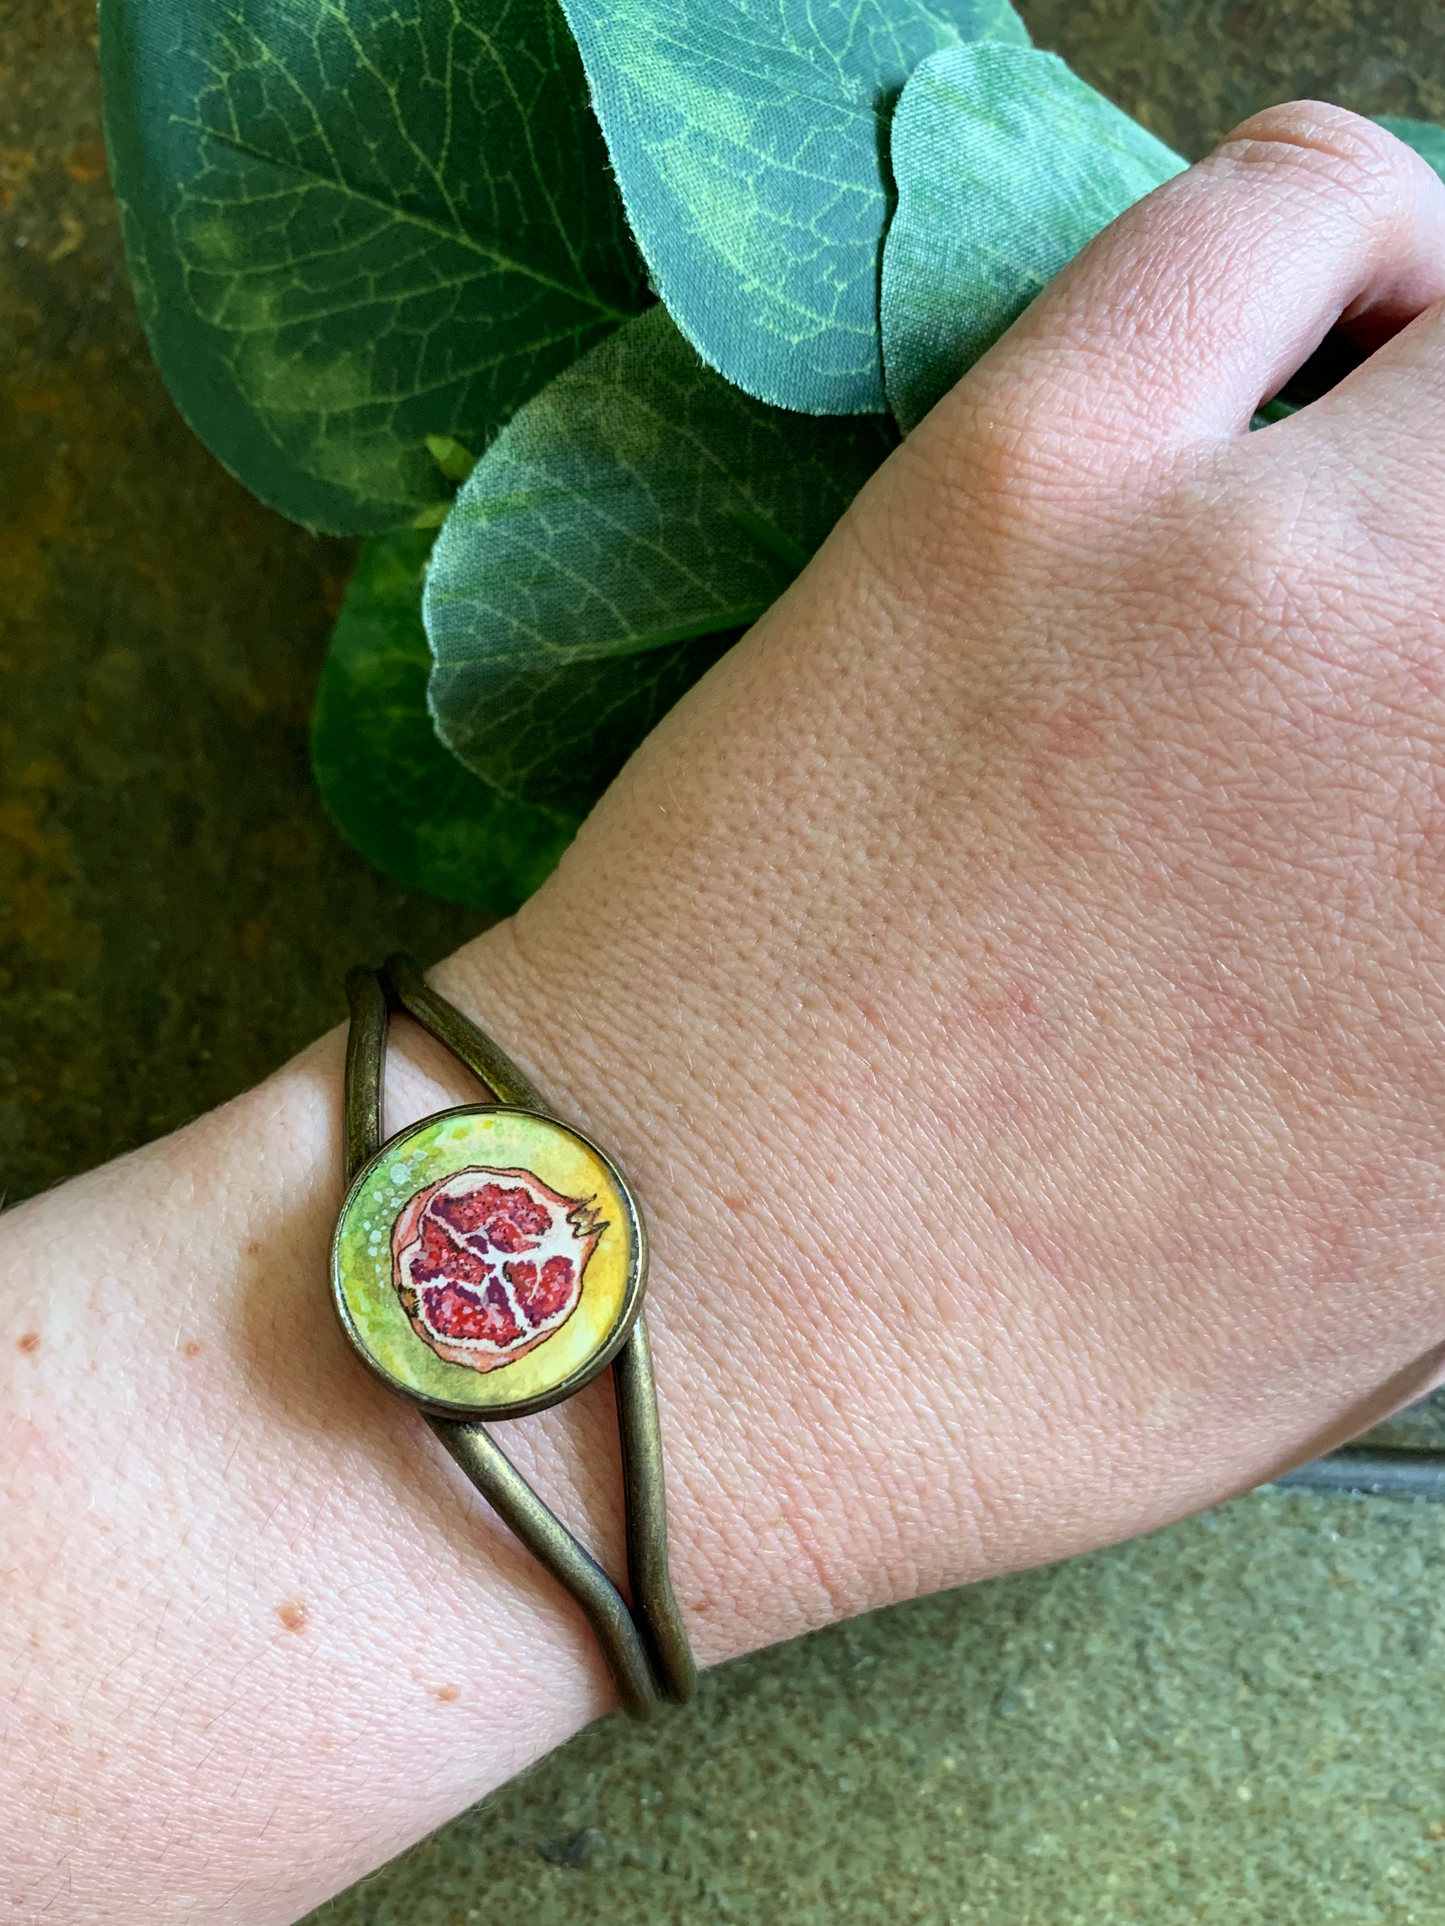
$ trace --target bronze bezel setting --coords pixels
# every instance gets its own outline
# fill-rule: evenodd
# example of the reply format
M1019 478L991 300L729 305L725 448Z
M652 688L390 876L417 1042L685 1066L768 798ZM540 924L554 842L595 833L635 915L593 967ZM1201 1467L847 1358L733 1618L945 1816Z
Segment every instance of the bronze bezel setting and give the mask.
M470 1422L489 1422L524 1417L557 1405L581 1390L611 1364L630 1334L646 1293L647 1247L642 1217L631 1187L612 1159L583 1132L552 1117L515 1103L458 1105L416 1121L386 1140L357 1172L349 1186L330 1243L330 1274L333 1305L355 1352L367 1368L393 1393L409 1400L430 1415ZM371 1351L356 1324L347 1298L340 1260L342 1239L355 1203L371 1176L425 1131L442 1121L474 1117L523 1117L564 1135L596 1160L607 1173L624 1208L629 1257L623 1300L617 1317L600 1347L556 1386L532 1396L479 1403L430 1396L394 1374Z
M662 1437L644 1307L647 1263L646 1227L637 1197L611 1157L584 1133L556 1118L523 1073L473 1021L429 987L414 962L398 954L379 971L355 968L346 980L351 1016L347 1048L344 1108L346 1195L332 1239L329 1264L333 1305L351 1348L380 1383L420 1409L437 1438L507 1525L581 1607L598 1641L624 1706L635 1717L648 1717L662 1702L686 1703L696 1692L696 1669L669 1579ZM601 1166L624 1208L629 1251L621 1305L605 1339L564 1379L541 1394L479 1407L430 1396L381 1366L357 1329L342 1281L340 1250L350 1208L384 1158L396 1158L417 1134L452 1118L526 1118L562 1135ZM630 1606L606 1572L527 1483L489 1432L490 1423L552 1408L594 1381L610 1363L613 1369L622 1456ZM404 1011L472 1071L497 1101L453 1106L382 1140L382 1095L389 1024L392 1011ZM469 1368L443 1361L445 1370Z

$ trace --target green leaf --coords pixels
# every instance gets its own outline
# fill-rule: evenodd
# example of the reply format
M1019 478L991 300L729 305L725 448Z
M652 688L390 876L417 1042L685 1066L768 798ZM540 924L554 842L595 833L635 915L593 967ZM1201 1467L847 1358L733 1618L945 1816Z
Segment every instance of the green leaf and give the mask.
M427 435L425 439L426 445L442 474L454 484L460 484L466 480L475 466L477 457L462 444L449 436Z
M1013 47L981 45L951 48L924 62L906 86L894 118L891 149L899 200L883 254L882 333L889 399L904 429L912 427L1010 325L1046 284L1092 237L1125 209L1186 166L1186 162L1072 73L1057 56Z
M1249 423L1250 431L1254 432L1287 419L1299 410L1300 404L1288 401L1277 396L1265 402L1256 410Z
M555 0L101 0L100 23L108 143L133 281L153 351L180 411L223 462L264 501L310 527L372 533L405 524L449 493L425 442L433 434L479 450L528 395L649 300L588 101L580 63Z
M899 90L923 57L960 40L988 37L1027 44L1027 32L1006 0L705 0L562 0L582 53L629 215L662 300L705 361L750 394L783 406L823 415L881 411L886 407L878 345L878 253L888 216L887 122Z
M1375 116L1376 122L1410 147L1426 161L1438 175L1445 179L1445 128L1433 122L1399 117Z
M465 485L439 539L426 585L425 616L435 660L430 699L439 732L465 762L506 792L579 810L588 806L666 709L788 585L898 437L887 419L817 420L756 403L707 369L659 307L632 323L552 383L500 435Z
M339 827L373 863L403 884L452 901L509 914L545 879L575 832L576 821L505 798L461 765L436 737L425 702L431 659L421 618L422 575L433 537L408 531L364 543L336 626L321 677L313 720L312 763L324 803Z

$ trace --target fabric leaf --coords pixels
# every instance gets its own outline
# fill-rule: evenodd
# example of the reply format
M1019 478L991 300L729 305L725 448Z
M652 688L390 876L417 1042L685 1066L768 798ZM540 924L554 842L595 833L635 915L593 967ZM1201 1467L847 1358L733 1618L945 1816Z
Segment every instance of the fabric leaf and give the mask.
M891 153L899 199L882 258L882 334L889 399L904 430L913 426L1007 328L1046 284L1091 238L1131 204L1186 167L1185 161L1071 72L1057 56L1015 47L980 45L949 48L922 64L905 88L894 117Z
M575 48L554 0L101 0L100 25L108 144L133 282L153 352L181 413L224 463L265 502L309 526L366 533L403 525L450 493L425 444L428 434L480 449L525 398L650 299L609 171Z
M312 762L324 804L340 828L371 862L403 884L451 901L509 913L545 879L575 832L576 821L505 798L461 765L437 738L425 703L430 657L421 615L422 573L433 536L408 530L364 543L338 619L319 684L312 731Z
M430 701L440 735L469 766L507 793L576 810L586 809L665 710L787 586L897 438L887 419L819 420L771 408L744 395L706 367L659 307L591 352L524 408L478 463L442 530L428 576L424 615L435 659Z
M752 396L813 414L883 411L877 304L879 250L888 214L887 121L900 88L923 57L959 41L987 37L1027 44L1027 30L1006 0L702 0L562 0L580 47L632 224L662 299L704 360Z

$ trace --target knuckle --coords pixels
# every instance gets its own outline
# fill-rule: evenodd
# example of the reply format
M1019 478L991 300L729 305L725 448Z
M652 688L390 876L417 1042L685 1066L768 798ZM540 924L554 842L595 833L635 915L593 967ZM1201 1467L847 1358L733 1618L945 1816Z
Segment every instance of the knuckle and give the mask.
M1299 100L1271 107L1239 124L1204 165L1275 169L1286 182L1297 183L1301 191L1323 191L1351 200L1373 220L1393 205L1403 207L1418 180L1418 170L1425 164L1391 133L1347 109L1312 100Z
M1300 639L1331 634L1342 627L1341 583L1309 531L1316 525L1328 486L1309 474L1290 476L1264 472L1252 478L1235 474L1226 490L1215 485L1202 492L1188 482L1178 488L1169 507L1176 552L1190 558L1201 597L1212 607L1211 635L1231 651L1240 650L1287 662Z
M952 421L947 433L914 434L899 452L899 472L893 528L914 572L926 581L954 580L987 556L996 567L1045 539L1056 510L1056 495L1046 443L1014 413L991 415L970 410L966 419Z
M953 410L945 432L918 438L913 457L920 475L932 483L936 498L966 500L971 504L994 498L1024 506L1035 501L1047 483L1047 426L1032 385L1019 381L1008 394L978 396Z
M1438 602L1427 572L1402 563L1398 541L1386 550L1329 457L1305 465L1266 460L1262 449L1181 480L1167 504L1168 547L1183 564L1183 593L1176 577L1175 592L1216 668L1250 691L1250 711L1267 734L1282 723L1294 741L1302 728L1348 744L1357 741L1362 719L1394 735L1394 718L1413 711L1420 740L1437 738L1423 695L1439 678Z
M981 369L904 445L911 470L941 504L962 503L974 514L986 509L1025 526L1038 517L1064 513L1080 495L1096 501L1101 468L1114 467L1116 438L1099 425L1086 394L1092 384L1072 380L1056 363L1060 358L1036 352L1002 361L986 377ZM1061 358L1076 360L1064 346Z

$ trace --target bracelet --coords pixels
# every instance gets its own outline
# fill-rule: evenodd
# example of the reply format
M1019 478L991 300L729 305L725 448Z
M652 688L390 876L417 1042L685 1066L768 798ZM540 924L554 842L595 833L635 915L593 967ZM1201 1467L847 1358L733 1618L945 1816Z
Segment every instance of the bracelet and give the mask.
M696 1671L669 1577L661 1436L651 1355L642 1307L647 1261L646 1234L636 1198L614 1163L598 1146L551 1114L524 1075L474 1023L427 985L414 961L393 955L379 972L357 967L346 979L351 1018L346 1059L344 1129L347 1190L330 1250L333 1300L344 1331L361 1360L389 1389L419 1406L444 1446L512 1531L580 1605L597 1639L623 1703L632 1716L646 1717L663 1701L686 1703L695 1693ZM524 1416L560 1403L596 1377L613 1365L623 1464L629 1606L603 1569L525 1481L487 1430L486 1421ZM496 1100L438 1112L383 1141L382 1090L390 1015L403 1010L478 1076Z

